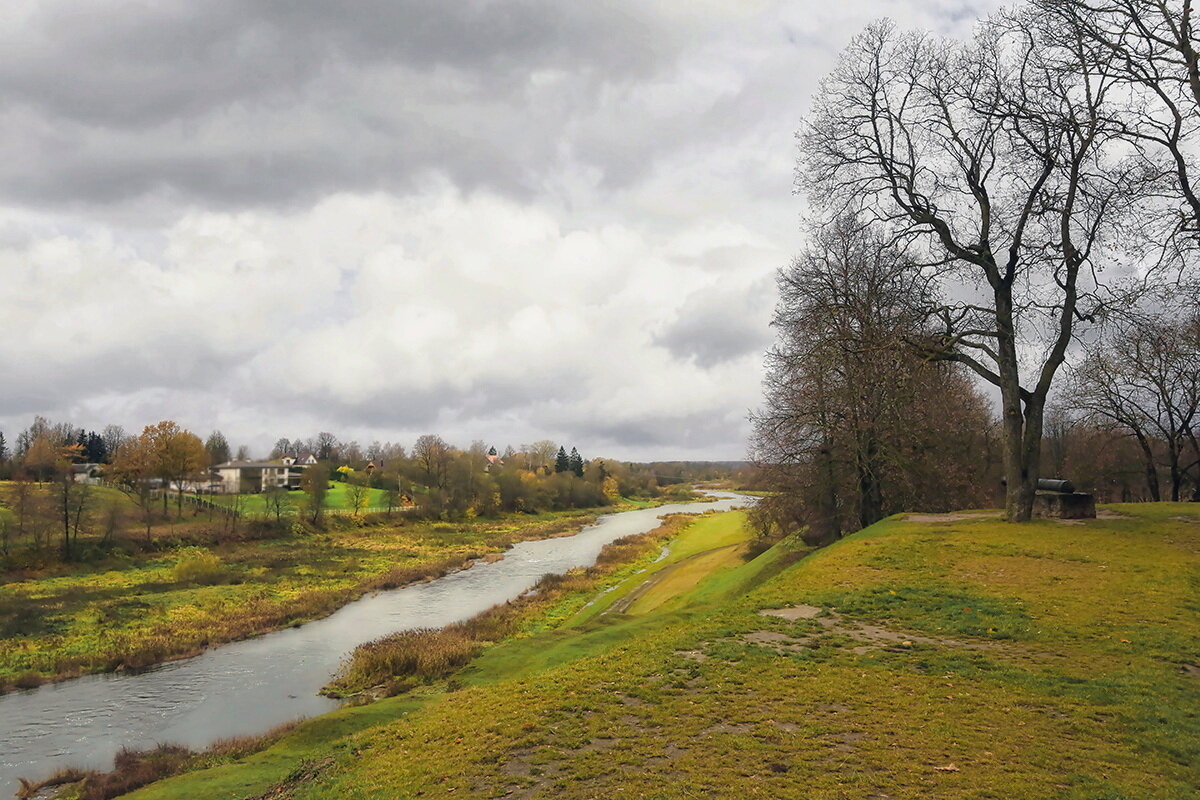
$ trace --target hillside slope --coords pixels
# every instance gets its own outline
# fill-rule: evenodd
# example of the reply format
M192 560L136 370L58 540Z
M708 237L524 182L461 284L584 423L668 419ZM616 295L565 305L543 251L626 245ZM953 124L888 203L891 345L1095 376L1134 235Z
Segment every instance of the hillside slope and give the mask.
M676 558L617 588L558 628L494 647L450 685L313 720L271 749L233 765L161 782L136 797L390 798L395 797L896 798L1179 799L1196 797L1200 772L1200 508L1178 504L1109 507L1108 518L1075 525L1045 520L1012 526L986 516L918 517L885 521L797 562L786 543L740 566L727 528L710 521L713 547L681 546Z

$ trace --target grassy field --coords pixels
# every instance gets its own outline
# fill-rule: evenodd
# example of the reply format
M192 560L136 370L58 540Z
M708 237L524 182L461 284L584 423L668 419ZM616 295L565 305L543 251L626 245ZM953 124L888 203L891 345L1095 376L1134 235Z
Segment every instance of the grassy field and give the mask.
M0 689L23 686L81 673L141 666L195 653L209 645L237 639L322 616L367 591L400 585L458 568L467 561L504 548L509 542L576 529L593 517L589 512L560 512L458 524L421 522L367 527L335 526L326 531L198 547L183 546L140 555L122 555L88 566L61 565L36 577L0 583Z
M252 516L268 514L265 494L243 494L237 500L231 495L215 495L205 497L218 504L233 507L236 501L243 513ZM340 482L332 482L325 499L325 508L340 510L351 509L352 505L349 497L348 484ZM307 508L309 497L307 491L287 491L286 498L286 513L295 514L299 511ZM386 508L385 490L367 487L367 494L365 508Z
M242 798L258 795L295 798L466 797L833 798L1056 798L1060 800L1179 800L1194 798L1200 775L1200 508L1185 504L1109 506L1110 517L1075 525L1045 520L1010 526L992 517L892 518L809 556L787 541L746 562L747 538L737 513L706 519L681 534L666 559L639 563L613 575L607 593L565 598L521 635L491 648L450 681L309 721L260 754L158 783L130 796L140 798Z

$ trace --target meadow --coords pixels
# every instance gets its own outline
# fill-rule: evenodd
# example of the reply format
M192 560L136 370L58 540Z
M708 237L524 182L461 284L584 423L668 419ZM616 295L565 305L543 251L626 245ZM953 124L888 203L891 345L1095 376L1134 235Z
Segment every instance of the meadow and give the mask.
M1200 783L1200 511L1194 504L1109 505L1104 518L1075 524L1046 520L1011 525L990 514L894 517L813 553L787 540L758 555L738 513L704 518L682 532L660 562L648 554L585 590L557 598L502 642L485 646L469 664L398 695L307 721L264 750L147 786L131 798L287 796L301 800L394 797L803 797L821 800L893 797L1185 800Z
M214 495L205 497L216 503L231 508L236 507L246 516L268 516L274 513L268 507L266 494L253 493L235 496L229 495ZM324 508L342 511L353 509L348 484L343 482L332 482L324 499ZM284 496L283 503L285 514L294 515L298 513L304 513L310 500L309 493L299 490L287 492ZM387 508L386 490L370 487L365 487L365 498L363 508L370 509Z

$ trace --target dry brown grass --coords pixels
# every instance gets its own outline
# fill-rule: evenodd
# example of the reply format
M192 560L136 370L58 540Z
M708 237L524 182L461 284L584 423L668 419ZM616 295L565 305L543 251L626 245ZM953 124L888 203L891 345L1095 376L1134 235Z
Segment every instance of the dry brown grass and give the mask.
M70 768L57 771L49 777L41 781L33 782L22 778L18 778L20 786L14 796L20 800L36 797L45 790L70 783L78 782L86 777L86 773L80 770Z
M164 744L145 750L122 749L115 758L113 768L107 772L72 769L60 770L48 778L35 783L20 778L21 788L17 794L17 798L34 798L47 789L71 783L79 783L77 800L109 800L149 784L211 763L237 760L258 752L273 744L298 725L300 719L279 725L262 734L219 739L200 753L178 745Z

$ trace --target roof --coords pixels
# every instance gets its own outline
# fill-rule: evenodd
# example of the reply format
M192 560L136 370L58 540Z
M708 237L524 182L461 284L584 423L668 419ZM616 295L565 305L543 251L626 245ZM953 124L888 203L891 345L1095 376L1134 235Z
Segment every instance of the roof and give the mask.
M244 469L269 468L284 469L290 466L309 466L302 462L297 462L292 465L285 464L281 459L276 461L231 461L213 465L211 469Z

